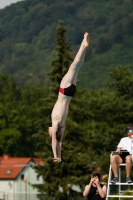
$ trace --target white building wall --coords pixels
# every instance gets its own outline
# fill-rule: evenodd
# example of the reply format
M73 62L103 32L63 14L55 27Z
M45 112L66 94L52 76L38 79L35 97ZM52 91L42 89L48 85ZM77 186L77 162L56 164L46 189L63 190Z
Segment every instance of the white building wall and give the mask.
M29 184L42 184L43 182L42 176L41 178L40 176L38 181L37 178L37 174L33 168L29 165L34 165L33 161L32 163L31 161L21 172L17 178L15 178L17 179L12 181L8 180L0 180L0 200L19 200L38 200L37 195L38 192L36 188L34 188ZM22 181L21 177L23 174L24 178ZM4 194L6 195L7 193L7 197L4 198Z
M3 199L4 199L4 198L6 194L6 192L13 192L14 181L10 180L0 180L0 200Z
M42 177L39 177L39 180L37 180L37 173L35 171L30 165L34 165L34 163L32 162L30 162L19 175L15 181L15 191L30 192L37 192L37 189L33 188L30 184L39 184L43 183ZM21 180L21 176L24 175L24 180Z

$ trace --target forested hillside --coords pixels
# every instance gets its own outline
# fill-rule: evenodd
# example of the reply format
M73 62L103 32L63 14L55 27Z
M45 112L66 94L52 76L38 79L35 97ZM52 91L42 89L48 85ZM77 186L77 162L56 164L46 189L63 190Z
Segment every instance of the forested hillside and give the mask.
M51 62L55 55L55 36L58 20L64 20L64 23L67 29L67 40L73 49L72 56L74 57L82 39L84 32L88 31L91 36L91 41L90 46L87 52L85 62L79 76L79 83L81 87L89 89L96 89L101 88L104 81L110 79L106 70L110 67L115 67L118 65L128 65L133 66L133 12L133 0L113 0L109 1L103 0L78 0L74 1L70 0L26 0L12 5L0 10L0 73L8 74L14 77L19 87L25 84L33 84L38 82L43 85L49 84L49 80L47 79L45 74L51 69Z
M14 156L37 156L49 164L42 166L40 165L35 167L38 174L43 176L46 184L40 185L35 185L38 191L45 192L49 195L53 194L60 200L77 199L78 194L74 197L71 189L72 185L78 185L83 192L83 185L88 183L88 173L99 167L102 174L108 173L109 165L110 151L112 147L116 147L121 137L126 136L125 129L126 125L133 124L133 73L127 65L132 65L132 42L133 38L132 33L133 26L132 1L124 1L113 0L109 2L97 0L89 1L64 2L49 0L48 1L34 0L30 1L26 0L6 8L0 11L0 68L1 72L0 77L0 155L7 154ZM62 163L51 163L52 153L51 144L48 132L48 127L51 126L51 111L57 98L57 89L64 73L66 72L71 61L71 53L74 58L85 31L89 31L91 36L91 41L90 46L87 50L85 62L80 73L79 79L81 88L77 87L77 91L70 104L70 108L66 122L66 129L63 137L62 154ZM101 88L102 82L109 79L106 90ZM58 24L59 19L65 20L63 25L62 21ZM58 191L60 186L63 188L63 192ZM112 67L108 74L107 67ZM65 36L67 28L67 38ZM117 66L119 64L125 66ZM51 83L51 87L47 87ZM70 187L66 187L69 183ZM71 45L68 45L68 40Z

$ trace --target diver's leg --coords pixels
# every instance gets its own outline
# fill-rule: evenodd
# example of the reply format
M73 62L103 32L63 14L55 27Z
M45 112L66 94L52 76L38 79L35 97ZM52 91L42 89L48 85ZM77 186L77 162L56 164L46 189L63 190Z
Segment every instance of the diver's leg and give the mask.
M78 72L84 61L86 50L86 49L89 45L89 37L90 39L89 33L86 32L84 35L84 37L78 52L77 53L73 62L70 66L68 71L66 75L63 78L61 82L60 87L64 88L70 86L71 82L72 83L76 85L77 78L78 74Z

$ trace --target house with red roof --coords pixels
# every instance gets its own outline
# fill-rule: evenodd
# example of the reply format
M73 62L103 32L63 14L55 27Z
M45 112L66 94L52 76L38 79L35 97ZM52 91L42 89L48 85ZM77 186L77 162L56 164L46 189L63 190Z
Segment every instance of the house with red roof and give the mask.
M2 157L0 157L0 200L7 200L5 199L12 200L37 200L38 193L37 189L32 187L31 184L40 184L44 183L44 182L41 176L39 176L36 172L32 167L32 166L36 165L43 164L41 160L38 158L17 157L11 157L6 155Z

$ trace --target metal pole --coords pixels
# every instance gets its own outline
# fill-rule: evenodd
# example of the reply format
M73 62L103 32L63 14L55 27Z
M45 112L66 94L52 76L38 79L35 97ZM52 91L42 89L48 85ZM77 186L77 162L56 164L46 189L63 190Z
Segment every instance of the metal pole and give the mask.
M119 173L119 182L120 184L121 182L121 169L120 164L118 169ZM119 194L120 196L121 190L121 185L119 184ZM120 200L121 199L119 196L119 199Z

